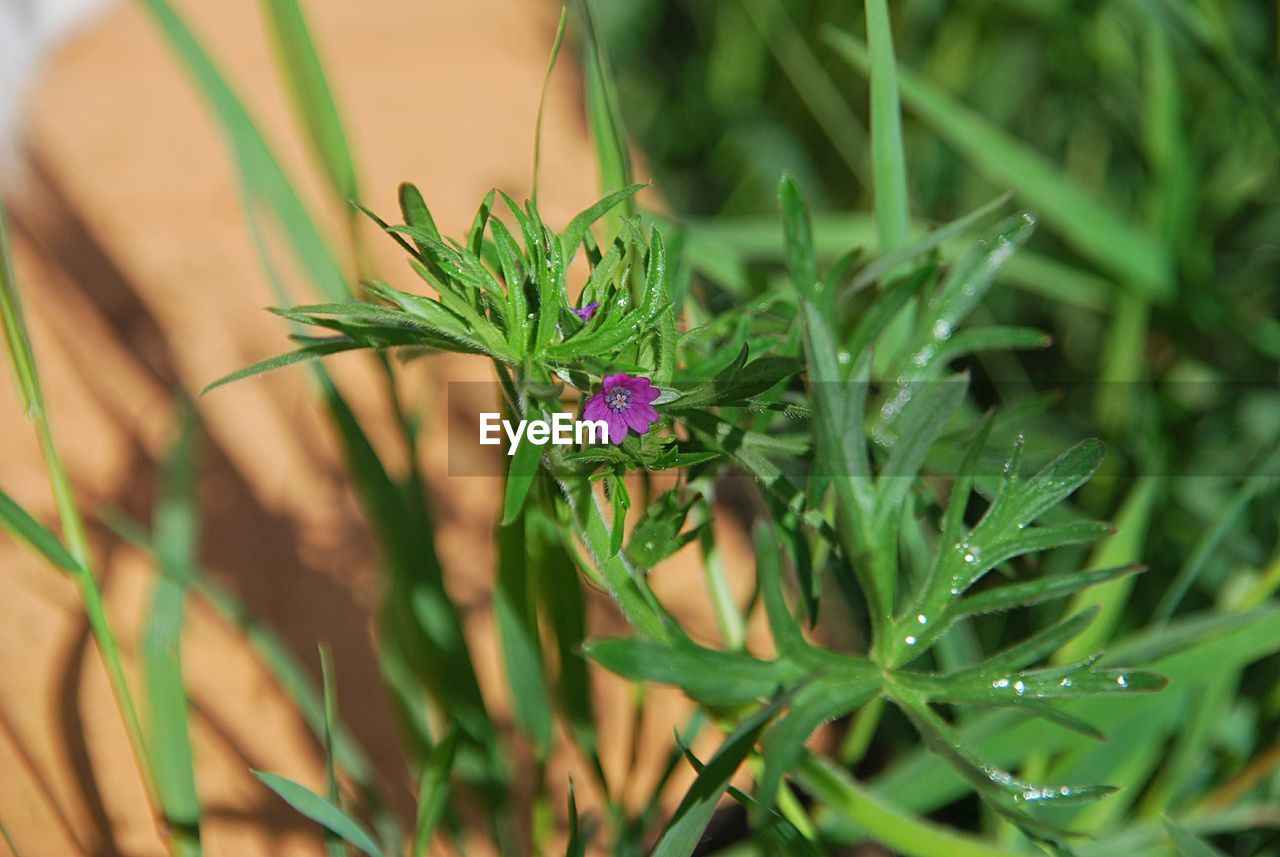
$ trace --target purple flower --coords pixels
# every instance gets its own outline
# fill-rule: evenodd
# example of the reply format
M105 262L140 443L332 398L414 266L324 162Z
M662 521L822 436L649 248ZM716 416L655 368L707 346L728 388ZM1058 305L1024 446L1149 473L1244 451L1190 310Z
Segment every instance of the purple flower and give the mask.
M609 441L615 445L622 443L629 429L643 436L659 418L652 404L660 395L660 391L651 385L649 378L632 377L623 372L603 378L603 391L589 399L584 409L584 418L591 421L602 420L607 423L609 431Z
M590 321L594 317L600 306L600 302L593 301L580 308L570 310L576 315L585 323Z

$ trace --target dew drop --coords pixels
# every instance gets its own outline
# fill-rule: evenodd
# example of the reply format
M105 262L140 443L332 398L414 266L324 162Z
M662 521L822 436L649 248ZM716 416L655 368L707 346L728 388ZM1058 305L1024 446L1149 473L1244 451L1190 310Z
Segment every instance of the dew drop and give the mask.
M837 362L841 365L847 365L851 363L851 354L847 351L842 350L837 353Z
M948 320L942 319L938 319L934 324L932 328L933 337L938 340L948 340L952 333L952 325Z
M1126 677L1122 675L1117 677L1116 681L1119 686L1123 687L1127 687L1127 682Z
M1016 694L1020 696L1024 694L1026 690L1026 684L1020 680L1014 683L1013 688Z
M1060 687L1067 688L1072 687L1072 681L1069 677L1067 678L1063 678L1060 682Z
M911 646L917 644L917 637L910 635L906 637L904 641L907 645Z
M924 614L920 614L916 617L919 624L923 625L927 624L928 620Z
M1002 689L1008 687L1010 683L1008 678L1002 678L993 682L992 685L993 688Z

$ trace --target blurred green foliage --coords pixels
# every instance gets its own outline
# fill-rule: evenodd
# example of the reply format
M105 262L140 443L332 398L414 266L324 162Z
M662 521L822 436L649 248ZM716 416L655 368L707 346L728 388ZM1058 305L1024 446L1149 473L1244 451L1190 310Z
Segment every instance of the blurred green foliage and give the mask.
M1100 433L1111 449L1104 475L1197 475L1165 484L1154 513L1164 522L1143 552L1150 562L1180 563L1244 476L1261 464L1280 438L1280 401L1275 388L1280 347L1280 84L1277 8L1271 3L1169 0L992 2L908 1L891 4L893 36L901 77L909 206L916 232L971 211L1009 188L1041 219L1041 228L1003 278L1015 287L990 292L982 317L1037 327L1054 335L1054 348L1017 358L987 357L980 387L990 404L1033 390L1063 389L1067 400L1036 426L1065 439ZM668 203L687 223L689 244L715 246L716 256L692 261L709 280L769 290L783 258L774 226L777 176L785 170L798 177L815 211L817 249L830 258L853 243L877 244L870 220L856 213L873 209L869 87L844 46L866 41L862 5L819 0L681 0L598 0L597 11L617 74L620 101L631 131ZM1135 258L1145 248L1168 261L1164 279L1154 290L1122 275L1126 260L1100 265L1107 234L1082 239L1072 232L1074 211L1051 212L1068 192L1097 208L1134 236L1118 253ZM1276 506L1255 503L1208 563L1197 600L1209 600L1233 564L1262 565L1276 541ZM1011 151L994 153L961 124L968 118L999 135ZM1011 157L1032 159L1046 171L1047 191L1035 184ZM1103 479L1093 490L1113 503L1124 493L1124 482Z

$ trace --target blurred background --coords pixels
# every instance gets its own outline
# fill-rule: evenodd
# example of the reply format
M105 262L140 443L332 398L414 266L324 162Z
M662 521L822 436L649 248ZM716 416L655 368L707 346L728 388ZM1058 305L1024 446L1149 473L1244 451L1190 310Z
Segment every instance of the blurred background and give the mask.
M1273 487L1280 428L1280 157L1280 24L1275 3L1214 1L906 0L891 5L901 79L912 230L923 232L1015 189L1014 204L1037 212L1042 227L980 311L992 319L1047 329L1055 346L1030 356L991 358L980 393L995 403L1037 390L1084 386L1069 408L1038 419L1044 445L1099 433L1112 452L1086 503L1106 516L1127 508L1138 523L1134 555L1161 573L1142 576L1116 628L1146 622L1174 577L1195 561L1187 604L1228 607L1280 583L1280 510ZM27 310L67 465L89 508L148 518L158 461L173 430L172 398L280 349L279 321L260 311L274 300L246 226L241 190L218 125L139 3L0 0L0 131L4 136L4 187ZM705 301L767 291L782 271L775 188L783 170L797 175L815 209L823 254L876 243L871 194L867 82L856 47L833 32L864 33L862 5L823 0L599 0L594 6L618 83L621 113L643 174L655 182L643 204L675 220ZM332 645L344 714L403 809L412 805L369 634L376 576L372 547L324 422L300 375L282 372L202 399L206 565L309 666L319 640ZM488 188L529 195L537 102L560 7L535 0L474 0L464 3L314 0L303 4L346 121L368 206L394 212L399 181L417 182L446 234L461 233ZM6 540L0 552L0 816L25 854L162 854L123 736L112 703L73 588ZM210 854L321 854L310 828L249 776L250 766L318 782L323 755L236 627L198 608L186 647L201 790L206 795ZM257 2L175 3L212 52L313 210L333 233L342 228L279 83ZM490 618L494 486L446 480L444 450L426 443L423 454L440 521L440 546L487 692L504 693ZM552 80L543 128L541 209L560 225L595 198L597 181L573 39ZM1191 783L1203 789L1269 751L1280 719L1279 664L1254 664L1209 729ZM40 517L54 516L38 454L6 374L0 382L0 481ZM151 571L142 553L116 546L104 562L111 612L130 641ZM625 684L601 680L606 763L623 771L631 738ZM466 360L416 365L406 380L426 413L443 401L441 382L485 378ZM334 364L371 431L390 435L382 401L354 361ZM689 587L676 568L658 586L691 628L711 627L700 588ZM677 694L657 691L644 734L664 737L688 709ZM369 240L375 269L403 274L394 244ZM729 567L750 548L724 523ZM600 602L596 629L615 621ZM1251 854L1265 833L1239 845ZM95 523L95 544L112 543Z

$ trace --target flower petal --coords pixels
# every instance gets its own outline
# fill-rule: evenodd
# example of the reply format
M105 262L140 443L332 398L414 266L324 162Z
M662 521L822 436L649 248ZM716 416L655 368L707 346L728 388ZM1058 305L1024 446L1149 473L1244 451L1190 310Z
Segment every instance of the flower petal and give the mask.
M584 407L583 414L584 419L592 421L606 419L609 413L609 410L605 402L603 393L594 396L589 399Z
M649 404L640 402L633 402L632 406L629 413L633 413L637 415L648 423L655 423L659 421L659 416L655 409Z
M600 306L599 302L593 301L580 308L572 309L572 312L585 323L589 322L593 318Z
M628 426L639 435L646 434L651 425L655 420L647 420L637 409L633 406L623 413Z
M628 382L633 379L626 372L604 377L602 384L604 393L608 393L616 386L620 385L625 386L629 386Z
M655 387L651 385L641 388L633 389L633 402L646 404L650 404L661 396L661 391Z
M617 445L621 445L627 433L627 426L626 421L623 415L610 412L606 419L609 427L609 439L612 444Z

